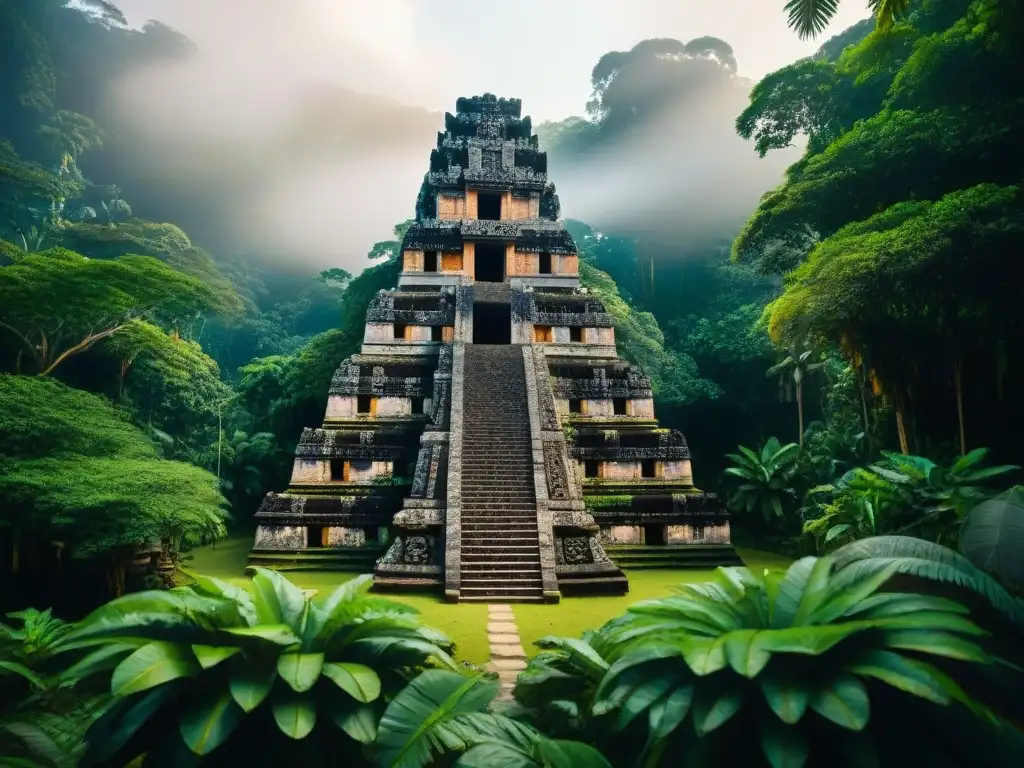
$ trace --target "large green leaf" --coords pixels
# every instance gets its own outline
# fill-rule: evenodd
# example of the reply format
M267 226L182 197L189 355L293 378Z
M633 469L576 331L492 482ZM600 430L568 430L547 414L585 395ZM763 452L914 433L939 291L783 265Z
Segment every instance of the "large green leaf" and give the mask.
M617 708L636 686L642 683L648 674L647 669L639 668L666 659L680 659L682 651L676 646L664 644L641 646L630 650L610 667L594 694L592 708L595 715L605 714Z
M301 637L303 633L303 622L309 602L300 588L295 585L279 572L264 568L256 568L252 578L254 605L259 624L285 624L297 635Z
M91 723L85 737L86 751L82 761L83 765L103 764L112 759L151 718L172 695L172 686L161 686L137 697L115 698L104 712Z
M790 675L786 675L769 671L758 678L762 691L769 706L782 722L789 725L796 724L804 716L809 704L811 690L807 683Z
M806 763L809 756L809 746L805 736L799 729L768 720L761 725L760 736L762 751L772 768L802 768Z
M870 715L869 697L863 683L851 674L841 674L828 685L819 689L810 699L809 704L814 711L844 728L854 731L860 731L867 725Z
M458 716L465 713L478 713L485 709L497 693L498 684L480 677L467 677L445 670L427 670L414 679L390 701L378 726L377 752L380 763L391 768L420 768L430 762L432 754L439 748L461 749L466 747L465 733L459 726Z
M725 724L742 708L744 696L743 692L740 688L723 689L718 693L706 692L699 693L693 707L694 728L698 736L704 736Z
M192 650L203 669L209 669L241 651L241 647L223 646L199 645L193 645Z
M281 732L290 738L298 740L306 737L312 730L316 723L317 714L316 703L310 694L299 694L294 692L281 696L275 696L272 708L274 718Z
M673 689L680 680L681 675L677 670L674 674L666 669L659 674L649 678L635 688L619 707L614 727L619 730L625 729L636 717L645 712L664 695Z
M1017 486L974 507L968 514L959 537L959 548L971 562L984 571L994 574L1005 584L1013 588L1024 588L1024 486Z
M286 624L273 624L271 625L261 625L250 627L231 628L226 630L229 634L239 637L260 640L286 647L297 645L300 639Z
M746 629L730 632L724 638L724 645L726 657L731 668L739 674L751 679L757 676L768 663L771 657L770 653L762 649L754 647L754 640L760 630L756 629Z
M324 664L324 653L298 653L294 652L284 654L278 658L277 665L278 674L293 690L300 693L310 690L318 680Z
M837 549L832 555L840 572L850 569L873 572L886 568L895 560L897 573L959 586L980 596L1020 627L1024 628L1024 603L1014 598L996 581L973 565L968 559L952 550L926 540L903 536L881 536L856 541Z
M244 662L233 666L229 679L229 690L233 699L244 712L250 712L262 703L270 692L277 675L276 668L262 668L251 662Z
M895 648L979 663L991 663L992 659L984 650L974 643L949 633L930 629L910 630L884 631L884 644L890 648Z
M813 557L804 557L790 565L778 586L778 592L773 602L771 621L771 628L781 628L791 626L801 603L808 580L818 559Z
M845 622L847 623L819 626L791 627L786 629L766 630L759 632L751 642L757 652L780 653L790 653L810 655L817 655L823 653L847 638L872 627L869 622Z
M235 702L228 691L209 691L197 701L189 703L181 713L179 724L179 730L184 741L196 755L207 755L226 741L242 720L244 712Z
M336 725L340 728L355 741L365 744L372 744L377 736L378 720L377 713L374 707L367 705L362 705L338 710L332 713L332 718Z
M649 714L649 725L651 738L655 740L664 738L671 733L683 722L690 710L694 691L694 685L690 684L679 685L650 707Z
M951 697L943 681L928 664L904 657L891 651L874 650L865 652L852 664L848 667L849 671L862 677L872 677L906 692L941 705L950 703Z
M61 673L61 680L72 683L84 679L100 672L106 672L115 668L125 657L139 648L139 643L116 643L112 642L103 644Z
M379 677L373 669L365 665L352 663L327 663L323 665L322 673L358 702L367 703L374 701L381 695L381 682Z
M725 648L725 640L729 635L724 635L714 638L695 636L690 636L683 639L680 644L685 661L694 674L701 676L710 675L723 669L728 665Z
M111 682L111 691L114 695L127 696L179 678L190 676L199 671L200 667L190 649L181 647L171 643L154 642L143 646L122 661L114 671Z

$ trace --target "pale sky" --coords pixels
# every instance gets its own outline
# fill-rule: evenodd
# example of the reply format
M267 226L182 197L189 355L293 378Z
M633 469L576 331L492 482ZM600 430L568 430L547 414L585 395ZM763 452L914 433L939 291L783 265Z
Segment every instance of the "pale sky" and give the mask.
M589 95L589 73L603 53L627 49L650 37L671 37L684 41L703 36L719 37L734 47L740 75L754 80L815 50L824 40L868 15L865 0L843 0L834 25L815 41L801 41L787 28L783 0L510 0L501 3L490 0L196 0L119 0L118 4L134 25L154 17L192 38L204 52L246 70L287 70L292 77L328 79L364 92L386 95L408 104L452 111L456 97L488 92L523 98L524 111L538 121L582 114Z

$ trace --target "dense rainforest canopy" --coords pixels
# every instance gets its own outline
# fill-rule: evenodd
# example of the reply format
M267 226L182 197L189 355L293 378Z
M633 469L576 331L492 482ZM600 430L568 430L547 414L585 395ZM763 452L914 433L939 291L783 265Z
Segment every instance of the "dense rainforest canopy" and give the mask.
M259 571L252 592L206 576L168 592L174 577L133 567L154 552L178 565L190 549L247 529L263 495L286 486L301 429L320 423L332 373L362 343L365 312L378 291L396 285L408 220L388 221L355 261L345 223L326 222L308 197L256 208L252 194L283 174L316 179L341 155L420 162L444 116L331 86L303 89L298 111L277 134L205 143L180 114L161 133L141 132L118 87L198 52L194 42L158 21L136 28L107 0L0 0L0 609L45 605L76 619L113 597L74 630L47 611L22 610L0 625L0 763L60 766L68 756L152 763L218 750L225 764L307 763L342 754L353 764L428 765L443 748L463 752L461 765L662 765L680 751L712 764L832 765L878 755L882 766L924 759L994 766L1019 747L1024 577L1024 495L1020 486L1024 330L1018 260L1024 249L1024 5L1023 0L917 0L868 3L874 16L823 42L815 54L750 82L726 40L653 38L597 59L586 114L537 126L580 253L580 280L613 317L620 355L649 373L661 422L690 438L697 485L727 495L735 539L801 557L784 572L736 569L639 607L578 639L547 638L516 684L517 720L489 708L497 683L455 671L450 641L358 579L315 601L277 573ZM791 0L783 11L802 37L820 33L838 4ZM893 577L926 588L895 594ZM77 663L53 676L58 654Z
M809 446L808 463L835 467L870 462L885 448L947 461L976 447L990 447L1005 461L1017 460L1014 429L1024 416L1012 393L1021 376L1012 259L1021 237L1019 3L1008 0L922 0L877 27L868 19L823 44L817 53L752 83L740 77L732 46L719 38L649 39L595 62L588 115L538 127L554 173L586 219L567 222L581 250L583 283L600 297L615 320L622 353L651 373L662 419L692 440L699 485L719 489L726 454L738 444L758 445L771 436ZM56 384L101 398L169 470L193 466L211 473L223 498L202 494L207 514L165 523L190 541L208 536L228 509L242 527L266 490L282 486L300 429L318 421L331 374L339 361L359 348L364 310L376 291L395 284L403 222L368 250L370 265L356 275L337 267L322 271L269 262L252 239L227 242L210 220L232 194L224 185L184 197L162 187L126 143L133 132L109 97L109 86L149 66L194 55L193 43L156 21L135 30L110 3L64 4L55 0L2 0L4 79L0 84L0 367L21 393L6 429L51 429L28 403L45 398L51 411L65 401L43 388ZM4 495L5 532L18 542L18 570L48 560L52 540L68 541L69 554L120 570L116 544L77 547L59 526L77 514L71 485L46 497ZM296 161L318 142L337 143L330 118L355 98L322 88L276 162ZM376 125L411 135L431 121L429 113L374 102ZM35 461L25 442L9 439L0 450L9 467ZM615 199L572 194L573 187L604 186ZM609 174L623 184L589 185L595 174ZM783 184L765 194L788 162Z

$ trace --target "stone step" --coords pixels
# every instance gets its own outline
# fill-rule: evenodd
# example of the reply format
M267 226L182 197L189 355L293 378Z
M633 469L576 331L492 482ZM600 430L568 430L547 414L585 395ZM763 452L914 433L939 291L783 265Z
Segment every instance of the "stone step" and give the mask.
M496 572L521 573L540 573L536 562L530 561L509 560L505 559L499 562L495 562L475 561L467 564L461 568L461 574L478 574Z
M529 554L538 550L539 548L538 544L524 544L508 545L498 542L493 543L464 543L462 547L463 555L467 556L479 554L481 556L490 554L503 553L508 555L517 554Z
M539 577L536 585L522 586L503 586L500 582L493 585L474 585L468 586L460 585L460 594L465 595L469 594L484 595L494 597L518 595L542 595L543 591Z
M540 603L544 602L542 589L538 594L522 595L505 595L499 592L493 595L487 594L460 594L459 598L459 602L479 602L490 603L500 599L504 602L523 603ZM519 669L525 668L526 665L524 661Z

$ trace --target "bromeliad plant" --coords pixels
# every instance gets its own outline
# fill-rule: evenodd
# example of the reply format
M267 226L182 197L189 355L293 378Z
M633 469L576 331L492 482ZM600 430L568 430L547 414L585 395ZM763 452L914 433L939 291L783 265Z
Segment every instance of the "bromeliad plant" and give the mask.
M742 510L749 513L759 509L767 522L774 516L781 519L785 514L785 507L792 502L796 494L793 483L800 448L795 442L783 446L775 437L768 439L759 454L743 446L739 446L739 453L726 455L735 465L726 469L726 474L740 479L741 483L729 500L730 507L737 511Z
M753 765L765 762L774 766L887 764L901 744L915 743L922 765L934 754L964 758L963 764L986 765L978 754L958 752L957 723L992 725L999 720L963 690L975 669L997 663L981 644L986 633L969 620L962 605L943 597L880 591L904 567L897 558L847 560L843 568L833 557L807 557L787 569L756 576L745 568L720 568L712 582L679 586L674 596L640 603L583 641L541 641L549 651L536 657L522 674L516 689L517 700L546 720L559 709L617 765L669 766L685 753L690 765Z
M87 731L84 765L123 764L144 753L148 765L204 765L270 764L287 748L288 765L364 764L364 746L374 741L384 704L424 667L435 665L453 667L448 639L422 626L414 608L368 595L372 577L364 576L345 583L318 605L278 572L256 568L251 592L201 575L194 587L134 594L115 600L88 617L70 639L76 648L91 647L91 653L66 671L69 680L109 674L112 705Z

